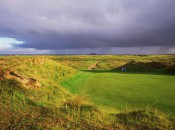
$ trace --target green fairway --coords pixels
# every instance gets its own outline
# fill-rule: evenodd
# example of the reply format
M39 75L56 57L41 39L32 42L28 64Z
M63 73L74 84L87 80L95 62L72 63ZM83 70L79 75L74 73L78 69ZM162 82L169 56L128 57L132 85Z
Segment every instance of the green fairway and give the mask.
M93 72L82 72L79 77L79 78L72 79L72 81L68 83L70 84L63 83L63 86L69 89L71 92L76 93L82 93L82 92L89 95L92 100L97 104L105 106L110 106L119 108L130 107L145 105L153 105L162 109L166 111L169 111L174 112L175 108L175 94L174 96L175 90L175 76L168 75L148 74L142 74L126 73L124 74L112 72L95 72L91 71Z

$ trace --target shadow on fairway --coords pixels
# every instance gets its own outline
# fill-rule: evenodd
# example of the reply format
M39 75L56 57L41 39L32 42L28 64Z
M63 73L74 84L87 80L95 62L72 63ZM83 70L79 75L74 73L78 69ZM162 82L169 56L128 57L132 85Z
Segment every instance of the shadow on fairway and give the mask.
M140 71L142 72L136 71L126 71L128 72L124 72L124 74L141 74L156 75L162 75L175 76L175 73L170 73L156 72L146 72ZM121 70L115 70L117 69L113 70L81 70L82 72L95 73L113 73L122 74Z
M122 66L120 66L114 69L110 70L97 70L100 69L100 68L92 70L83 70L81 71L96 73L121 73L122 75L122 68L126 68L125 74L141 74L162 75L167 75L174 76L175 74L175 65L168 62L150 62L146 63L135 61L134 60Z

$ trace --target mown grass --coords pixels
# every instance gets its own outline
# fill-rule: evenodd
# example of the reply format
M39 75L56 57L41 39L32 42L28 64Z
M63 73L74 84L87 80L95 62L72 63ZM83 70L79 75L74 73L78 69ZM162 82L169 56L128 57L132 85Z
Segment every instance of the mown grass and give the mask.
M158 107L168 112L175 112L175 106L174 102L175 98L174 92L175 93L174 83L175 77L173 76L164 75L150 74L139 74L127 73L123 74L115 72L114 73L108 72L85 72L87 73L82 73L82 77L81 75L80 78L70 81L69 79L69 84L64 83L63 85L67 89L74 93L79 93L83 92L89 95L94 102L100 105L115 107L122 109L126 106L131 107L141 105L148 105L153 104Z

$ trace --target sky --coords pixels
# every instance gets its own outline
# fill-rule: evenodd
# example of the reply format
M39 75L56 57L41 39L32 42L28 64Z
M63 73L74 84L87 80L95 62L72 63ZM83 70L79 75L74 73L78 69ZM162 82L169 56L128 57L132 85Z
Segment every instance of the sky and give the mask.
M106 54L170 54L175 53L175 0L101 0L0 0L0 54L87 54L91 53Z

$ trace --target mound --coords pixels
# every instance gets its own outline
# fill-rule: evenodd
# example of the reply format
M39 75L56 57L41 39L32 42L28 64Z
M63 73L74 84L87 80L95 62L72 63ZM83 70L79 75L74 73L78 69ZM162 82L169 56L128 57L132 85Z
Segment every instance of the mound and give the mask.
M12 79L16 80L22 84L25 88L30 88L34 89L39 88L41 87L41 83L45 86L49 85L47 84L57 85L62 81L76 73L76 70L73 69L69 67L65 66L62 65L57 62L53 61L53 60L41 57L33 57L35 58L21 59L23 58L15 59L3 59L3 63L8 65L5 65L1 66L0 75L0 79Z
M62 81L76 73L76 70L66 66L61 65L61 64L50 59L44 58L40 57L42 58L37 57L39 58L33 58L24 60L23 63L17 65L12 68L9 68L13 71L19 74L24 75L33 79L37 79L40 82L44 84L49 83L57 84L57 86L59 82Z
M170 71L167 70L172 70L171 73L172 71L174 74L175 70L174 72L173 69L171 69L175 67L175 64L172 62L162 62L154 61L146 62L142 62L133 60L128 63L116 69L121 69L123 67L127 68L127 71L132 72L138 72L136 71L143 72L170 72Z

